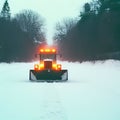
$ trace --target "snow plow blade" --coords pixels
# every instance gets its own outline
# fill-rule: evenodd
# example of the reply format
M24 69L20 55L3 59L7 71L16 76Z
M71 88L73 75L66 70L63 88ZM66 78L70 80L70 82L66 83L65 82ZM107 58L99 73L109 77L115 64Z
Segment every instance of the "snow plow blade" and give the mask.
M40 71L30 70L29 76L29 80L32 81L45 82L45 81L48 82L54 82L54 81L58 82L67 81L68 79L68 71L66 70L55 71L53 70L44 70Z

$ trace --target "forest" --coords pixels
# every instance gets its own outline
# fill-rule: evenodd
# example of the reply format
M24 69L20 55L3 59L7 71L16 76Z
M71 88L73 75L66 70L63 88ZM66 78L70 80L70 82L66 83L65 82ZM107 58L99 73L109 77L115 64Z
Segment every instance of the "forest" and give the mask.
M7 0L6 0L3 6L2 10L0 14L0 62L9 62L7 63L14 62L29 62L33 60L37 49L38 49L39 45L40 44L45 41L44 23L44 19L37 13L31 10L23 10L12 17L11 18L11 13L9 4Z
M56 23L56 32L54 37L54 41L58 46L63 55L63 60L74 61L80 61L78 62L87 61L103 60L108 59L120 59L120 0L93 0L93 1L89 3L85 3L83 7L83 11L81 13L80 11L79 20L74 19L66 19L61 22Z

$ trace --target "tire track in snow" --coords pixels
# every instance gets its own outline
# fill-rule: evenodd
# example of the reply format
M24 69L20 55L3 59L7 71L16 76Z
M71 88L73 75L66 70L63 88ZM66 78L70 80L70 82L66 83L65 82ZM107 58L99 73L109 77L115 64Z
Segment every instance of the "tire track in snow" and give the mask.
M44 89L43 92L44 90L43 107L42 105L43 110L42 114L40 118L42 120L68 120L63 106L60 100L59 95L56 88L54 83L46 83L45 87L42 89Z

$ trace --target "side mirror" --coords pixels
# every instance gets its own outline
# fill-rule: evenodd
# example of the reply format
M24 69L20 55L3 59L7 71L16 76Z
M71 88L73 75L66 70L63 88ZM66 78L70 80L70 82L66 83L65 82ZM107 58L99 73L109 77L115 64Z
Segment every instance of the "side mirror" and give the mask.
M58 55L61 59L62 55L63 54L57 54L57 57Z
M37 55L39 54L35 54L35 58L37 58Z
M62 55L62 54L59 55L61 59Z

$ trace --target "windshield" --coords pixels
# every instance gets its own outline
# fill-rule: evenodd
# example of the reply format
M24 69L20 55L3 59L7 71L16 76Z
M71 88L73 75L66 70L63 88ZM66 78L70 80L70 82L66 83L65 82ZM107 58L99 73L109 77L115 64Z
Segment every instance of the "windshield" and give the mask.
M40 56L40 60L50 59L55 60L56 60L56 54L41 54Z

